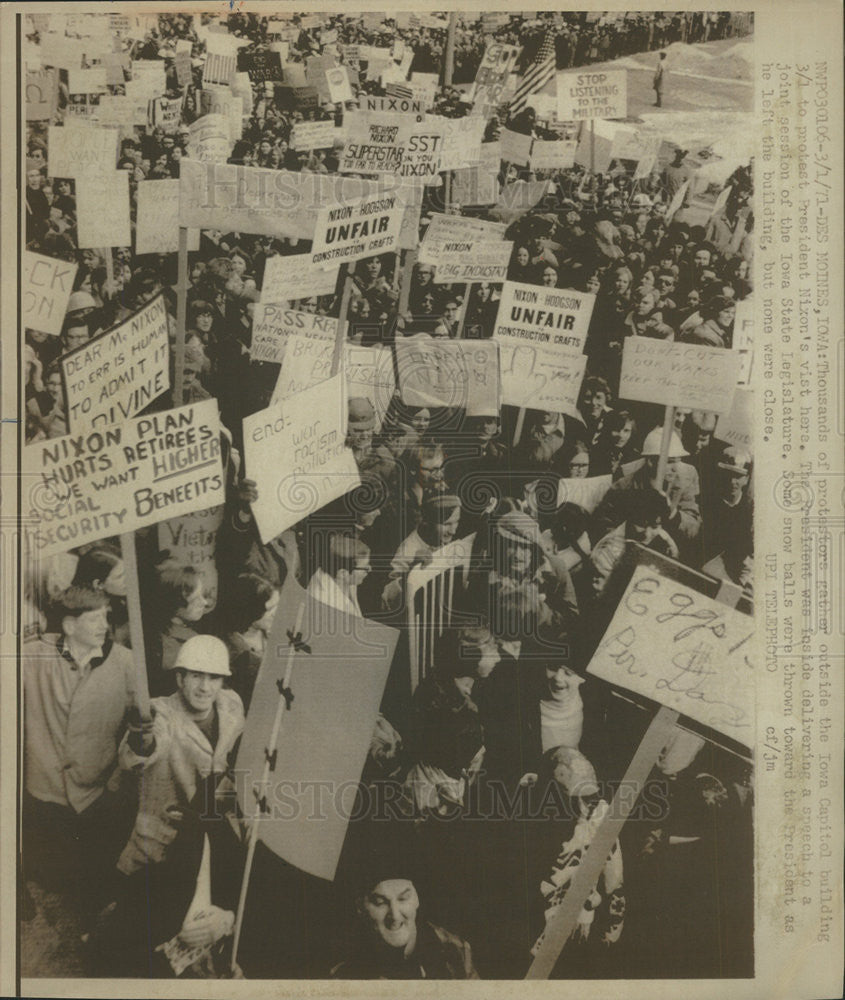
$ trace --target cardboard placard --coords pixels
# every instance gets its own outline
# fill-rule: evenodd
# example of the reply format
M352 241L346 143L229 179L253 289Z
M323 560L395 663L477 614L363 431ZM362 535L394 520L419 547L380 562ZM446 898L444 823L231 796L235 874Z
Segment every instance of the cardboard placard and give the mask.
M532 169L544 169L557 170L570 168L574 165L577 142L573 140L545 140L535 139L530 154L530 165Z
M310 253L285 256L277 255L267 259L265 267L261 291L261 302L266 303L283 303L305 298L333 294L336 288L339 266L326 269L317 267L312 263Z
M216 562L216 544L217 534L223 522L225 506L215 506L163 521L158 524L158 541L160 551L168 551L178 564L192 567L203 577L203 591L211 611L217 604L218 576Z
M251 506L263 544L361 483L358 468L351 451L345 446L346 426L346 400L343 374L339 374L304 391L245 418L243 424L245 471L258 485L258 500ZM279 454L288 456L287 462L280 466Z
M226 497L220 445L220 425L216 399L136 418L117 425L29 445L23 450L24 473L39 477L42 488L31 496L32 507L25 513L33 546L42 556L65 552L88 542L145 527L165 519L223 503Z
M414 125L408 137L401 165L398 171L399 175L429 185L440 183L438 177L442 145L442 135L439 130L433 128L424 121Z
M462 216L432 213L430 221L419 247L418 259L420 263L436 265L443 246L446 242L494 241L503 239L507 227L502 223L470 218Z
M250 354L251 360L278 363L283 363L286 353L286 348L289 337L300 336L304 341L312 340L333 345L336 338L337 320L288 308L280 303L266 302L256 308L253 324Z
M747 388L737 387L734 393L732 408L727 413L719 417L715 435L719 439L753 452L754 440L753 401L753 390Z
M106 67L95 67L90 69L73 69L68 71L68 93L73 94L95 94L107 92Z
M345 143L338 169L342 172L370 174L392 174L399 173L411 132L412 121L408 117L397 114L362 112L350 111L344 117Z
M191 46L189 41L187 49L179 48L181 41L177 45L177 49L174 56L174 62L177 79L178 87L186 87L191 85L193 78L192 73Z
M23 326L52 335L60 334L64 319L68 300L73 288L73 284L78 265L24 250L22 265L22 277L23 285L21 322Z
M48 67L43 69L27 69L25 82L26 120L30 122L41 121L49 121L56 111L58 95L58 76L55 68Z
M125 247L131 244L130 206L129 197L129 174L126 170L115 171L109 175L77 177L76 183L77 224L78 232L77 245L81 248Z
M347 392L347 398L362 397L367 398L374 407L376 418L376 431L380 430L395 392L395 377L392 351L388 348L378 345L367 347L344 343L343 360Z
M474 165L480 161L482 141L487 122L483 117L475 116L453 119L440 116L430 115L426 118L427 125L438 126L443 136L440 170L452 170Z
M76 433L92 427L101 429L118 424L137 415L170 388L168 323L164 297L160 295L129 319L61 358L67 396L68 425L72 433Z
M619 398L709 411L721 414L730 412L740 369L739 352L720 348L689 344L633 336L624 339Z
M179 179L141 180L137 186L137 205L135 239L135 252L140 255L151 253L174 253L178 251L179 235ZM193 253L199 249L199 230L190 230L188 236L188 250Z
M325 69L325 79L330 101L334 103L343 103L354 100L354 97L346 67L334 67Z
M504 343L511 343L515 346L531 343L571 352L582 352L595 302L595 294L567 289L557 289L506 280L503 286L496 323L495 337Z
M759 677L755 664L754 619L663 575L650 566L637 566L612 620L588 667L589 673L669 707L750 747L754 723L754 690Z
M314 263L328 267L396 249L405 206L396 194L382 196L346 199L344 206L330 206L320 210L315 228L312 255Z
M375 96L361 94L358 100L359 109L363 112L382 114L388 113L395 114L414 115L420 118L424 116L425 109L422 102L413 98L396 96Z
M522 165L527 165L531 160L532 136L511 131L505 128L501 132L499 142L501 159L506 162Z
M183 102L181 97L173 99L162 97L151 101L149 105L149 118L151 126L159 128L165 133L172 134L178 131L181 125L182 109Z
M617 119L627 117L627 70L604 70L559 74L557 79L558 95L558 121L581 121L595 118L606 119Z
M401 399L408 406L463 407L468 416L493 416L499 413L499 346L493 341L476 340L468 341L435 338L423 333L410 337L397 338L394 346Z
M208 52L204 66L202 80L204 88L211 85L219 85L228 86L238 69L238 57L237 53Z
M333 120L312 122L297 122L292 128L290 145L293 150L310 150L328 148L332 148L337 140L345 138L345 130L338 127Z
M512 241L463 241L461 242L445 242L438 256L433 280L435 284L458 282L502 282L506 280L507 272L514 245Z
M118 145L118 136L115 130L86 124L75 123L62 126L50 126L48 134L48 160L51 177L78 179L85 177L95 177L114 173L116 168Z
M228 116L221 114L206 114L191 125L188 143L188 149L191 159L201 162L212 162L225 163L229 156L232 146Z
M281 59L279 52L258 49L249 51L238 51L236 59L238 72L244 72L248 74L250 81L254 82L275 81L281 82L283 78Z
M137 60L131 62L131 79L147 98L151 100L166 95L166 74L165 61L161 59L152 59L150 60Z

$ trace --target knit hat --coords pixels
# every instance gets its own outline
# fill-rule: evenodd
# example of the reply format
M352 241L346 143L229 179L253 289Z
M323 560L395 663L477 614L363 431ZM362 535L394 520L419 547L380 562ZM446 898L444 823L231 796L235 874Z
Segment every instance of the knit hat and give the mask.
M372 404L369 399L362 397L353 397L348 400L348 423L350 427L354 426L358 430L374 429L375 425L375 412Z
M501 537L518 544L537 546L542 552L547 553L549 547L547 542L542 538L538 524L530 515L521 511L512 511L503 515L498 521L497 530Z
M568 795L573 797L595 795L599 790L594 767L576 748L560 746L549 753L549 760L556 782L561 785Z
M422 520L431 524L444 524L456 510L460 510L461 502L458 496L435 490L426 492L422 500L421 509Z

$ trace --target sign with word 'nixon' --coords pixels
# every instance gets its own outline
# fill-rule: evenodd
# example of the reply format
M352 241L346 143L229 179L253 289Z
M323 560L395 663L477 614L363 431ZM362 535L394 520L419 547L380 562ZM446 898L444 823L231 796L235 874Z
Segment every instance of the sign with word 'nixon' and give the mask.
M140 417L117 424L26 446L23 455L23 474L33 485L22 507L35 550L42 555L65 552L80 545L147 526L172 517L224 503L225 491L220 441L220 423L216 399Z
M754 723L754 690L759 678L755 665L755 626L752 618L663 575L650 566L638 565L612 620L588 667L589 673L669 707L750 747Z
M624 339L619 398L709 411L721 414L730 413L740 370L740 352L714 347L678 343L650 338L633 336Z
M567 289L549 288L506 280L503 286L494 336L502 342L512 342L515 346L521 344L538 344L578 352L583 350L595 301L595 294Z
M170 387L168 321L164 298L160 295L127 320L74 351L63 356L61 360L67 394L67 410L70 430L76 432L88 427L108 427L137 415Z
M336 335L337 320L332 318L290 309L281 304L269 302L257 306L254 317L250 352L251 360L279 363L284 359L287 340L290 336L301 335L333 343Z
M327 267L396 249L405 206L396 194L382 196L368 197L347 200L346 205L324 208L318 214L312 249L312 259L315 264Z
M597 118L604 119L615 119L627 117L627 70L604 70L590 72L568 73L559 75L557 80L558 96L558 121L579 121Z
M513 247L513 241L476 241L466 242L444 242L442 252L438 255L434 279L434 283L445 283L471 281L476 282L500 282L505 281Z

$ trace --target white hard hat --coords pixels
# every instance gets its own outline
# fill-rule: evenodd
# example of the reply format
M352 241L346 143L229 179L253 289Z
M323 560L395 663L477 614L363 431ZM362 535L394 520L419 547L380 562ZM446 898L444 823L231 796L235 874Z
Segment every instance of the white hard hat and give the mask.
M214 636L208 635L197 635L190 638L182 645L174 664L174 669L182 669L219 676L231 676L228 649L222 640Z
M97 309L97 302L90 294L81 289L74 292L69 296L66 311L67 314L88 309Z
M644 456L660 456L663 431L662 427L657 427L645 437L641 454ZM671 435L667 457L671 458L682 457L689 454L683 447L677 434L673 431Z

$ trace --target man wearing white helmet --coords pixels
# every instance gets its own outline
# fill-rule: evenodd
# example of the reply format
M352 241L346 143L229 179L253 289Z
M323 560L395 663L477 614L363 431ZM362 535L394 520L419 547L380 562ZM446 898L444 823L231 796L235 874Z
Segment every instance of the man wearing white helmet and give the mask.
M213 775L223 776L228 768L229 758L244 726L244 709L238 693L223 687L224 679L231 675L228 652L222 640L210 635L196 635L183 644L174 664L177 690L173 695L153 699L152 717L131 728L120 747L120 763L124 769L144 772L135 827L118 863L118 868L128 876L148 862L163 860L174 837L173 817L193 799L199 782Z
M692 562L691 547L701 529L701 517L698 500L700 490L698 475L694 468L679 461L687 454L674 430L671 435L665 471L659 482L657 477L663 428L657 427L649 433L644 442L642 452L644 462L641 467L614 483L594 512L590 538L594 544L615 528L628 520L634 492L651 488L665 496L668 502L669 516L662 526L677 545L682 559Z

